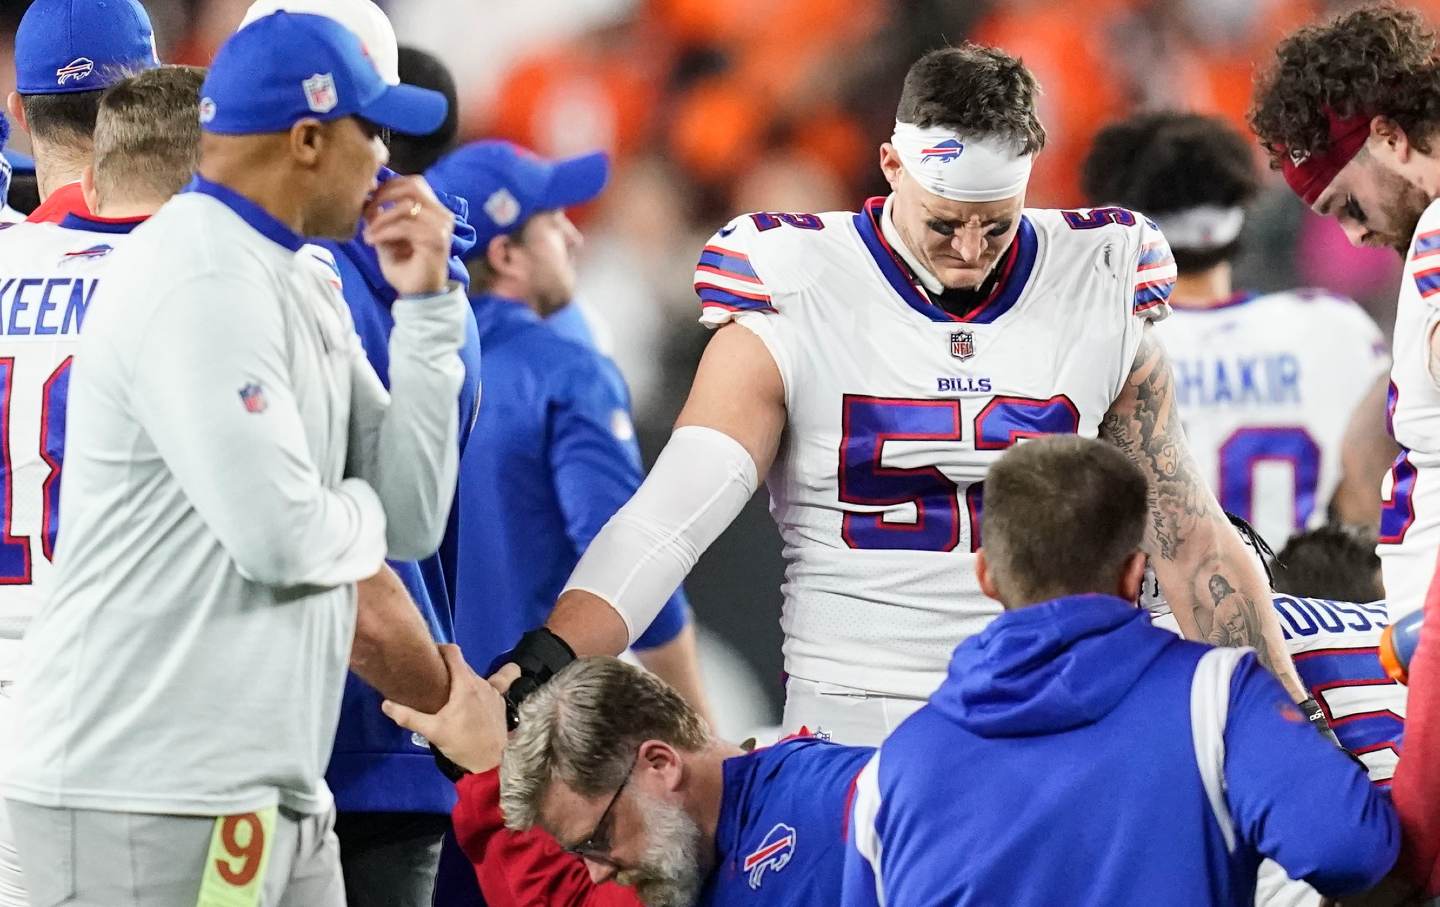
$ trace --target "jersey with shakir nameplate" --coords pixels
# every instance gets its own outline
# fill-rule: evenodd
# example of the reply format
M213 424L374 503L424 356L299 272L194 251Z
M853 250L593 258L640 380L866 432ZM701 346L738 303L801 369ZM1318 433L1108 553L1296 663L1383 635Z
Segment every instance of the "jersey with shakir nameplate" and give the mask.
M1317 289L1263 294L1239 293L1219 305L1201 309L1178 307L1157 331L1172 364L1176 394L1191 453L1226 511L1247 519L1277 550L1294 532L1323 523L1341 477L1342 441L1356 408L1390 364L1385 342L1373 320L1352 301Z
M1437 552L1440 548L1440 381L1440 362L1431 363L1431 337L1440 322L1440 201L1431 204L1420 220L1408 254L1398 297L1393 342L1393 361L1388 403L1388 425L1401 450L1382 484L1382 509L1378 544L1391 623L1422 607L1436 569Z
M694 281L707 327L737 321L764 341L783 379L788 422L777 456L766 479L787 562L782 621L786 670L796 677L900 697L925 698L941 683L953 647L985 626L1001 609L980 593L972 571L981 540L982 484L988 469L1013 442L1041 435L1075 433L1090 437L1127 380L1147 321L1165 316L1176 271L1167 245L1153 222L1119 207L1081 211L1025 210L992 292L960 316L936 306L898 250L884 199L876 198L857 212L742 215L714 234L700 255Z
M86 310L111 263L112 253L129 239L126 235L139 221L99 221L70 216L62 223L18 223L0 229L0 458L4 525L0 543L0 638L19 638L48 594L58 525L59 500L70 370Z

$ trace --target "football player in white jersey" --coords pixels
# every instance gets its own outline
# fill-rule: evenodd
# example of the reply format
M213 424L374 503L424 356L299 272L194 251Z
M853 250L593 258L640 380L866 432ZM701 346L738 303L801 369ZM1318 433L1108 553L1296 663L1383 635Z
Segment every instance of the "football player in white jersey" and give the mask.
M846 743L876 743L938 686L954 646L1000 613L977 589L972 567L981 539L982 483L990 463L1019 439L1052 433L1098 434L1125 449L1153 481L1154 513L1148 546L1187 636L1256 647L1303 700L1264 586L1185 449L1168 362L1146 325L1166 314L1176 271L1162 234L1145 216L1120 208L1057 212L1024 207L1031 161L1045 139L1035 111L1037 85L1019 61L996 49L965 45L929 52L907 74L892 138L880 148L880 165L894 192L865 203L859 212L747 214L720 228L701 253L694 281L712 337L676 430L643 487L589 547L546 627L523 640L498 682L521 678L521 694L545 674L541 647L558 637L583 654L620 652L766 477L788 564L783 621L788 682L785 727L817 727Z
M1353 244L1392 247L1406 258L1395 319L1389 424L1401 451L1383 485L1379 546L1390 621L1394 623L1424 606L1426 624L1440 624L1440 604L1430 605L1440 588L1432 584L1440 542L1440 332L1440 145L1440 66L1440 40L1419 12L1388 7L1366 7L1287 37L1277 48L1273 65L1259 80L1250 123L1293 191L1318 214L1335 217ZM1405 742L1391 788L1407 840L1397 869L1429 895L1440 894L1440 775L1433 771L1440 748L1440 627L1425 628L1410 667Z
M1397 452L1382 427L1389 358L1382 334L1371 318L1352 301L1317 289L1258 294L1234 287L1231 264L1240 251L1246 206L1258 190L1259 177L1248 141L1222 119L1186 113L1158 112L1138 115L1100 131L1083 166L1083 184L1089 201L1143 210L1161 227L1176 260L1178 279L1170 300L1172 314L1157 329L1174 368L1177 400L1192 454L1224 508L1250 522L1268 542L1283 543L1292 533L1325 523L1328 513L1345 523L1375 525L1380 515L1379 481ZM1346 431L1358 416L1377 428L1367 435Z
M0 778L4 778L17 741L10 729L13 686L23 631L50 591L64 448L69 375L86 311L110 264L112 251L125 245L129 233L190 180L199 154L198 94L204 71L190 67L167 67L143 72L114 87L102 103L95 133L95 163L84 170L80 180L90 215L69 214L58 224L21 222L0 229L0 457L4 525L0 543ZM0 799L0 907L26 904L3 805Z

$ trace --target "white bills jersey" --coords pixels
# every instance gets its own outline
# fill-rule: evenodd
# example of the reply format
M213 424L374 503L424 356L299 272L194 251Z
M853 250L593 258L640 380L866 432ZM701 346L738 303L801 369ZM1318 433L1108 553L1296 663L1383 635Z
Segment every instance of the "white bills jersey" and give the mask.
M109 265L112 250L126 242L135 222L88 220L71 215L63 224L18 223L0 229L0 457L0 499L3 503L0 543L0 637L19 638L49 591L56 534L70 369L86 310Z
M1373 782L1388 783L1394 773L1404 724L1406 688L1390 679L1381 666L1377 652L1381 634L1388 624L1385 601L1365 604L1276 595L1273 600L1288 649L1303 683L1322 708L1334 732L1344 747L1363 761Z
M738 321L764 341L783 379L788 423L767 483L787 562L782 622L786 671L799 679L858 688L886 696L925 698L939 685L954 646L986 625L1001 609L980 593L973 572L974 552L980 545L982 480L1004 449L1021 439L1054 433L1093 436L1130 372L1147 321L1165 316L1176 271L1167 245L1153 222L1121 208L1074 211L1026 210L989 295L960 317L933 302L899 251L884 199L871 199L859 213L742 215L713 235L701 255L694 280L708 327Z
M1342 440L1357 405L1390 364L1383 336L1371 318L1352 301L1320 291L1305 290L1262 295L1243 293L1206 310L1177 307L1157 332L1173 366L1177 398L1191 453L1225 509L1246 519L1277 549L1295 532L1324 522L1330 501L1340 483Z
M1440 371L1430 364L1430 336L1440 322L1440 202L1432 203L1419 222L1406 262L1397 305L1388 406L1390 432L1402 449L1382 485L1382 510L1378 545L1391 622L1422 607L1440 551L1440 384L1435 377Z

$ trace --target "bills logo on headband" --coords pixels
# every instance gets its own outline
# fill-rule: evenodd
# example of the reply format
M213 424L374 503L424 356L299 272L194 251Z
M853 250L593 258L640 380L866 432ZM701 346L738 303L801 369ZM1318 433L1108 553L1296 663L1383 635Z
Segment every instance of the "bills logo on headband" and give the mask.
M761 885L766 870L781 871L788 865L794 853L796 840L796 832L794 828L779 822L767 833L758 847L744 858L742 868L749 873L749 886L756 891Z
M957 160L964 151L964 144L956 139L945 139L932 146L921 150L922 160L927 161L935 160L941 163L947 163Z
M963 361L971 358L975 353L974 336L972 331L958 331L950 333L950 347L951 355Z
M317 73L304 80L302 84L308 108L314 113L323 114L330 112L338 105L338 93L333 76L329 73L319 74Z
M57 86L62 86L72 79L77 82L87 79L94 71L94 64L92 59L81 57L56 70Z

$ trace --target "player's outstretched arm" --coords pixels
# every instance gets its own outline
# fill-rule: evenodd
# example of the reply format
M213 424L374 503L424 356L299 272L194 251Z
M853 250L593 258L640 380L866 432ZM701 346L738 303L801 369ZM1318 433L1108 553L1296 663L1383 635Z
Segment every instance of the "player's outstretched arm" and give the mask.
M1308 698L1287 652L1264 577L1199 474L1188 448L1175 399L1173 373L1162 345L1147 326L1125 387L1101 422L1100 436L1121 449L1145 472L1150 484L1151 517L1144 544L1164 594L1186 637L1219 645L1252 646L1297 702Z
M786 423L783 380L771 354L757 335L738 323L721 327L706 347L689 396L669 443L635 496L607 524L586 551L546 625L581 655L618 654L644 630L702 553L738 514L773 461Z
M1400 452L1386 425L1387 392L1390 378L1387 372L1380 376L1359 403L1352 414L1342 441L1341 459L1342 471L1341 480L1330 503L1331 512L1342 524L1378 526L1381 503L1380 487L1383 477Z
M444 661L417 607L400 579L389 566L383 566L379 573L357 584L357 620L350 662L353 671L388 699L422 711L435 712L445 704L450 681Z

